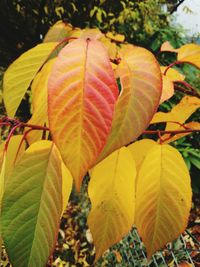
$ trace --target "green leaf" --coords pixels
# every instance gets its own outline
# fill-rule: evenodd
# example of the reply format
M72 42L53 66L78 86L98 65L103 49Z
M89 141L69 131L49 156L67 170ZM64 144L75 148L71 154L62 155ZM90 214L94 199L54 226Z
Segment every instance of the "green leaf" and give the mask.
M191 156L190 155L190 159L189 157L191 163L197 168L200 169L200 162L199 158Z
M3 239L12 265L18 267L39 267L45 266L49 256L52 251L55 244L57 233L59 228L60 218L62 211L62 163L60 155L57 149L53 143L49 141L39 141L28 148L16 165L8 180L5 189L2 205L2 218L1 222Z

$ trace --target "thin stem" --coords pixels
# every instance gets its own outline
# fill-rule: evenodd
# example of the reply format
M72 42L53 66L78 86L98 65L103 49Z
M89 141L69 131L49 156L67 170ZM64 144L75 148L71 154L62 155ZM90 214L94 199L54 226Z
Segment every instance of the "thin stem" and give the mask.
M22 123L22 126L25 127L31 128L33 130L39 130L50 131L50 129L48 127L36 125L24 123Z
M14 165L16 161L20 150L23 143L25 141L28 134L30 132L35 129L30 129L26 131L25 131L18 147L18 148L15 158L14 163Z
M6 140L5 147L4 146L4 151L7 151L8 146L11 138L16 129L21 127L21 123L19 123L19 124L14 126L11 130Z
M175 84L174 89L185 94L193 96L200 98L200 94L196 91L192 91L184 88Z
M168 65L163 74L164 75L166 75L168 70L174 66L177 65L183 64L183 62L177 61L174 62L169 65Z
M176 134L185 133L200 132L200 129L187 129L183 130L167 130L169 131L161 130L147 130L142 133L143 134L159 134L157 135L162 134L174 134L174 135Z
M10 123L6 122L2 122L1 124L0 122L0 127L5 126L10 126Z

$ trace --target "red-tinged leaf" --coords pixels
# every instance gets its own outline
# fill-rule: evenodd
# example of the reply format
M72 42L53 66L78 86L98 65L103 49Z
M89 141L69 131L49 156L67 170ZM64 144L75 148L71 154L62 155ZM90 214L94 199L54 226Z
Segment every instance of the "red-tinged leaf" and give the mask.
M106 50L100 42L95 40L88 40L80 39L68 44L60 53L52 71L49 82L48 102L49 123L53 139L59 149L64 162L71 172L75 180L76 187L80 189L82 179L89 168L93 166L100 152L105 144L108 135L110 131L115 103L118 95L118 89L109 59Z
M178 49L173 48L169 41L167 41L163 43L160 49L161 52L166 52L164 51L169 52L176 52L177 54L178 50Z
M112 129L107 142L98 160L99 161L103 159L113 151L131 142L139 136L147 127L153 115L156 111L159 104L161 93L161 87L162 85L160 68L154 56L150 52L143 48L128 45L123 48L121 52L121 56L122 60L117 69L117 74L120 78L122 89L121 93L117 101L112 125Z

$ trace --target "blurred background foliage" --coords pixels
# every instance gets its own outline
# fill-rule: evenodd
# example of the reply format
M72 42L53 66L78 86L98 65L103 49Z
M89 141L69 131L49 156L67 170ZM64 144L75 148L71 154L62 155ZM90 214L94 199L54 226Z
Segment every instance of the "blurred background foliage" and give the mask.
M170 26L169 15L176 11L179 5L184 0L148 0L144 1L136 0L132 1L128 0L117 1L113 0L92 0L88 1L84 0L53 0L0 0L0 30L1 34L0 43L0 47L1 65L5 67L22 53L36 44L41 41L47 31L52 24L61 19L72 24L73 26L82 28L89 27L96 27L105 32L110 31L120 33L125 35L127 41L136 44L155 50L159 49L160 45L166 40L170 40L172 45L176 47L180 46L184 41L181 37L181 31Z

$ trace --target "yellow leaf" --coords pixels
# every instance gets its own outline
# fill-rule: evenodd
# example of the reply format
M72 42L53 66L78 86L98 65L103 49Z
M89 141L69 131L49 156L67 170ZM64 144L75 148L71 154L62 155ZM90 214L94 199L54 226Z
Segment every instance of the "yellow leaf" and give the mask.
M137 172L138 172L141 165L145 157L148 152L153 146L158 145L154 140L148 139L143 139L138 141L137 141L127 147L131 152L132 155L135 161Z
M43 42L57 42L61 41L65 38L68 37L69 32L73 29L72 25L67 23L67 24L60 20L59 20L51 27L45 36Z
M163 51L172 52L178 52L178 49L173 48L169 41L167 41L163 43L160 49L160 51L165 52Z
M63 214L65 210L71 193L72 189L73 182L73 178L71 174L63 162L62 161L62 166L61 164L62 170L62 214Z
M200 106L200 99L196 97L186 96L181 99L181 100L177 105L173 107L171 111L166 113L162 112L159 112L155 114L150 124L164 122L168 122L165 130L175 130L179 128L179 125L175 123L170 123L170 121L174 121L183 124Z
M47 43L40 44L25 52L9 66L5 73L3 81L3 96L6 109L8 116L13 118L19 106L22 99L35 76L48 57L56 46L58 44L55 42L51 42Z
M161 94L160 104L169 99L174 95L174 86L172 81L170 81L170 80L167 76L163 75L162 76L162 96Z
M180 153L174 148L168 145L156 145L148 153L141 166L137 181L136 196L136 226L141 237L146 247L148 258L149 258L158 250L162 248L165 244L174 240L184 231L187 225L191 204L192 190L191 192L190 178L188 170L184 161Z
M4 152L2 164L0 168L0 216L1 214L2 199L4 192L5 178L5 174L6 162L7 162L6 158L6 154ZM0 238L1 240L1 235Z
M96 40L99 40L103 35L101 31L97 28L95 28L91 29L93 28L89 29L91 28L82 30L82 35L81 33L80 38L84 38L82 39L88 38Z
M186 78L185 77L184 75L180 73L176 70L172 68L170 68L169 70L168 68L166 75L165 75L169 80L173 82L178 81L182 81ZM167 67L161 66L161 70L162 74L164 74Z
M169 143L177 140L192 133L188 132L189 133L181 133L174 135L171 137L170 138L170 134L166 134L162 135L162 139L164 142L162 143ZM197 130L200 129L200 123L198 122L192 121L194 122L190 122L186 124L185 123L183 128L183 126L178 126L180 127L176 129L178 130L185 130L186 128L191 129Z
M162 95L160 100L160 104L161 103L167 100L173 96L174 92L174 87L173 82L178 81L183 81L185 78L186 77L177 71L177 70L170 68L167 72L165 76L164 74L167 67L161 66L162 78L163 82Z
M104 36L102 37L101 37L100 41L103 43L107 50L110 58L113 59L115 59L117 56L118 49L116 43L112 42L111 41L110 39L105 36Z
M200 45L196 44L187 44L178 49L178 53L177 60L182 62L186 62L196 66L196 67L200 68Z
M32 93L32 106L33 114L31 118L28 123L31 124L39 125L40 126L44 126L45 122L46 124L48 123L47 110L47 91L48 81L53 65L55 62L56 58L49 60L43 67L41 71L37 74L33 82L31 87ZM31 144L36 141L37 141L41 140L43 132L42 130L35 130L30 132L27 136L28 143Z
M131 228L134 222L135 198L135 181L136 173L135 164L131 154L127 148L123 147L113 153L93 168L91 178L88 189L89 196L92 204L92 208L88 218L88 224L92 234L96 250L96 260L110 247L121 240L123 236L127 234Z
M10 140L6 154L6 158L5 171L6 177L10 174L15 164L21 157L25 150L26 145L24 140L22 144L21 144L20 150L19 147L21 141L23 137L23 135L14 135L16 136L12 136ZM4 141L0 146L0 168L4 160L3 159L4 149L6 141ZM19 148L19 151L18 150Z
M125 40L125 36L120 34L115 34L115 36L112 32L108 32L107 34L106 32L106 37L110 38L112 40L119 42L123 42Z

